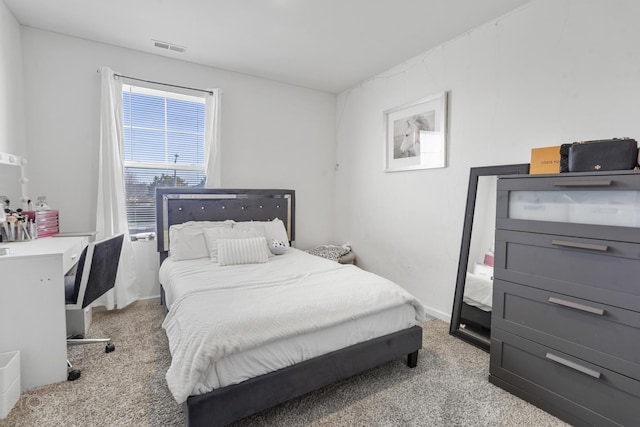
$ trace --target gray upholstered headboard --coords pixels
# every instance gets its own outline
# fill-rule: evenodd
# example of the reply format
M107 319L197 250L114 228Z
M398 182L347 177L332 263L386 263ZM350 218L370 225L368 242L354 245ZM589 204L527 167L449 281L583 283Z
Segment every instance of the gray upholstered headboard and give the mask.
M190 221L221 221L225 220L246 221L265 221L280 218L286 226L290 242L295 240L295 190L228 189L178 188L156 188L156 214L158 250L161 262L167 257L169 246L169 227L174 224L178 224Z

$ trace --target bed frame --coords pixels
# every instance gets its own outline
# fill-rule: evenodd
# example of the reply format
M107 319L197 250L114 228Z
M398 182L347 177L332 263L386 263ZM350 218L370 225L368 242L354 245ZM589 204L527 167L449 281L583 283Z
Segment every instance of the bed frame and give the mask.
M461 308L460 322L472 327L477 332L489 338L491 326L491 311L485 311L477 307L470 305L463 301Z
M417 366L418 351L422 348L422 329L418 325L410 328L351 346L233 385L214 390L202 395L190 396L183 406L188 426L222 426L297 397L332 383L403 356L407 354L407 365L412 368ZM157 238L161 264L168 255L170 226L188 221L217 221L231 219L238 221L264 221L278 218L284 221L291 242L295 241L295 192L291 190L172 188L156 188ZM164 291L161 287L162 302L166 309Z

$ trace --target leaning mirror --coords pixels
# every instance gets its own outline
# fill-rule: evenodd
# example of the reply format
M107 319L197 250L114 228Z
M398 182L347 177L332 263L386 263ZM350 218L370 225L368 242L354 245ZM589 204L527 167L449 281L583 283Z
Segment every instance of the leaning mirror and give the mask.
M529 164L512 165L492 166L471 168L458 269L450 329L451 334L488 351L490 344L491 312L493 289L493 256L495 229L497 175L528 174Z

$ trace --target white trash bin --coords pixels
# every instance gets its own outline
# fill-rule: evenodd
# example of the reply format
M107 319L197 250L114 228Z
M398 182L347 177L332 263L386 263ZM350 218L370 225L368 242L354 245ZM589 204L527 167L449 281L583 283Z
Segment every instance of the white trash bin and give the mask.
M9 413L19 398L21 389L20 374L20 351L11 351L13 352L0 353L0 419L5 418Z

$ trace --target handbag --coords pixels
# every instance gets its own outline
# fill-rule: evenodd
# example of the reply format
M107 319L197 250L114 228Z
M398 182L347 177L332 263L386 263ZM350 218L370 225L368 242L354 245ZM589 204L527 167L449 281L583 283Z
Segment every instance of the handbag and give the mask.
M570 148L572 144L570 143L565 143L567 144L562 144L560 147L560 162L559 171L560 173L569 172L569 148Z
M570 145L568 156L569 172L606 171L634 169L638 163L638 148L636 139L626 138L613 138L613 139L576 142Z

